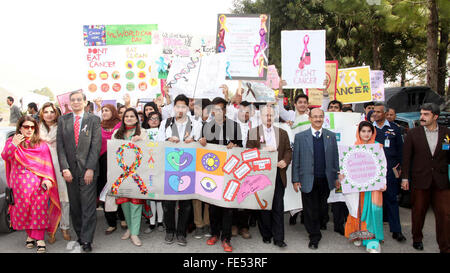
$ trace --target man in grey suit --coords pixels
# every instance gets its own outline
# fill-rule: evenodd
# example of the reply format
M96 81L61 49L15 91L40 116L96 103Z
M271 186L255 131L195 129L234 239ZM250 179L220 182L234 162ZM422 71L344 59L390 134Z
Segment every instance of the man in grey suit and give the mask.
M332 189L339 186L338 178L339 160L337 143L335 134L327 129L322 128L324 120L324 111L318 108L310 110L309 119L311 123L311 128L295 135L293 154L292 180L296 193L301 188L304 216L304 223L310 239L309 246L310 249L317 249L321 237L320 226L321 220L328 215L328 207L327 200Z
M84 111L87 102L86 98L81 89L70 93L70 102L73 112L60 117L58 121L57 136L57 148L59 163L64 178L67 184L72 222L80 244L85 252L93 251L91 245L95 231L96 225L96 179L98 175L98 163L102 139L101 133L100 118Z

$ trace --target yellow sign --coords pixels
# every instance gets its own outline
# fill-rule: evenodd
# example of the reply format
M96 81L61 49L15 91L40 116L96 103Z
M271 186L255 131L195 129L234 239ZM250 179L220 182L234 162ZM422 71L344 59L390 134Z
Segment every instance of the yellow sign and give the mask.
M370 66L365 66L363 67L358 67L342 69L338 69L338 75L336 95L336 99L343 103L356 103L367 102L372 101L371 87L370 80Z
M337 85L338 62L339 61L326 61L326 84L325 82L327 93L328 91L330 101L335 99L335 93ZM323 99L323 91L326 89L322 89L310 88L312 89L307 89L307 93L308 97L309 105L316 106L321 106Z

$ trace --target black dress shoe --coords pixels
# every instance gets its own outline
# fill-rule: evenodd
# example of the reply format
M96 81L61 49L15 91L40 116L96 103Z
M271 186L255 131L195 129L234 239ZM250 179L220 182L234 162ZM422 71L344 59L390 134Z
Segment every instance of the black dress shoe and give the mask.
M400 232L394 232L392 236L392 238L398 241L398 242L402 242L407 240L406 239L402 233Z
M422 250L424 249L423 244L422 242L413 242L413 247L417 250Z
M263 238L263 243L268 244L272 243L271 242L271 238Z
M77 242L81 247L83 244L80 238L79 240L78 238Z
M84 243L82 247L83 251L86 252L91 252L92 250L92 248L91 243Z
M316 242L311 242L310 240L308 247L313 250L314 250L318 249L318 243Z
M275 245L281 248L287 247L287 244L283 241L274 241L274 245Z
M343 236L345 236L345 229L341 227L342 228L336 228L333 230Z

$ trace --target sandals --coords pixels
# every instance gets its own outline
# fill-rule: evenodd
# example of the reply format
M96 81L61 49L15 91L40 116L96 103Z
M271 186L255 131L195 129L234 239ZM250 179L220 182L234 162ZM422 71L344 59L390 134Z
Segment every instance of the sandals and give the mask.
M44 243L44 245L37 245L37 253L46 253L46 250L45 241L43 241Z
M31 249L35 247L36 245L36 241L34 240L27 240L26 243L26 247L29 249Z

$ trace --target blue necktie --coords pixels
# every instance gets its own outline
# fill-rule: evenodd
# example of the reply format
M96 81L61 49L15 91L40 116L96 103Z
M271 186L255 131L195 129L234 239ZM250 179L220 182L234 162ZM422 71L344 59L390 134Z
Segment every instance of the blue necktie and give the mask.
M318 131L315 132L315 137L318 138L319 138L319 136L320 132Z

